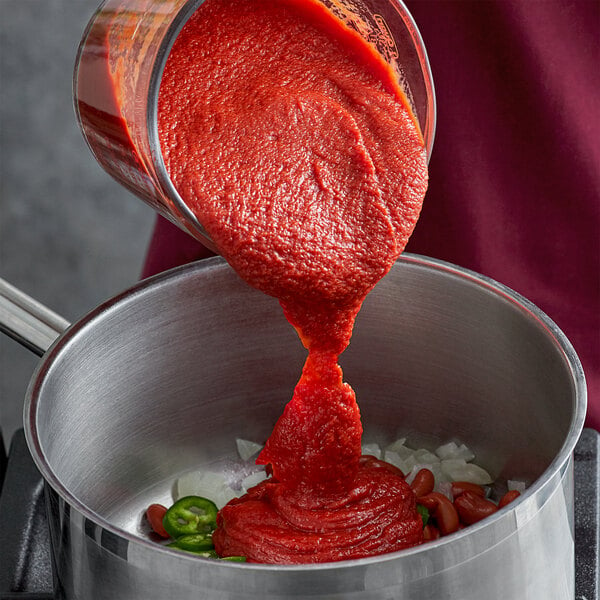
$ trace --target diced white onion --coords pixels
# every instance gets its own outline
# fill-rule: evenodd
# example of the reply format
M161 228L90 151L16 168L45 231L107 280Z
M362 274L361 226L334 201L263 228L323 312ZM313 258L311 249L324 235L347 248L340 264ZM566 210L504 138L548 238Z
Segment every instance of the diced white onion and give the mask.
M395 465L401 470L404 475L410 473L417 464L417 461L414 455L411 455L404 460L400 460L398 465Z
M448 459L441 462L442 471L446 474L451 481L465 481L480 485L484 485L492 483L492 479L488 472L479 466L472 463L468 463L463 459Z
M261 470L250 475L243 480L241 485L243 490L246 491L263 481L268 477L265 471Z
M435 450L435 454L442 460L453 459L462 459L468 462L472 461L475 457L474 453L464 444L459 445L454 442L450 442L440 446Z
M434 488L434 491L442 494L452 501L454 500L452 493L452 483L449 481L442 481L438 482L436 477L436 484Z
M508 480L507 482L508 490L510 491L514 490L518 491L522 494L526 489L526 483L522 481L512 480Z
M243 492L237 492L228 486L220 488L214 492L212 497L208 495L204 495L202 496L212 500L219 509L223 508L226 504L234 498L241 496Z
M361 450L363 455L368 455L375 456L375 458L380 459L382 455L382 451L380 447L377 443L368 443L363 445Z
M383 457L383 460L401 469L402 460L398 453L394 451L390 450L385 450Z
M439 457L433 453L426 449L419 449L414 452L415 459L420 463L425 464L425 465L430 464L439 463L440 461Z
M407 438L402 438L397 440L386 447L384 452L392 452L399 456L401 460L410 456L414 453L414 449L409 448L404 445Z
M409 483L420 468L428 468L435 474L442 475L440 467L439 469L440 460L437 456L427 449L415 449L404 446L404 438L387 446L383 454L384 460L398 467L408 477ZM437 470L434 465L438 465Z
M263 445L259 444L255 442L243 439L237 438L236 441L237 450L240 457L243 461L247 461L253 456L262 450Z
M211 500L220 508L230 500L238 495L235 491L230 488L222 474L208 471L194 471L181 476L176 483L175 501L185 496L193 495L205 497Z

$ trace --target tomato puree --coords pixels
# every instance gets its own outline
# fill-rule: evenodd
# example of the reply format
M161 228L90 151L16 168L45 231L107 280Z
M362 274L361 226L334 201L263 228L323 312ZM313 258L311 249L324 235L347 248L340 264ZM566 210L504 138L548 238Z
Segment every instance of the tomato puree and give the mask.
M314 0L206 0L178 35L165 67L159 95L158 128L164 160L173 183L232 267L251 285L277 298L309 353L301 377L257 462L269 466L273 476L221 509L213 541L219 555L243 555L251 562L288 563L324 562L375 555L421 543L423 523L416 509L416 498L398 470L371 457L361 457L362 426L354 391L344 381L338 358L350 341L354 320L367 293L386 274L403 249L417 220L427 185L427 158L421 134L393 73L374 49Z

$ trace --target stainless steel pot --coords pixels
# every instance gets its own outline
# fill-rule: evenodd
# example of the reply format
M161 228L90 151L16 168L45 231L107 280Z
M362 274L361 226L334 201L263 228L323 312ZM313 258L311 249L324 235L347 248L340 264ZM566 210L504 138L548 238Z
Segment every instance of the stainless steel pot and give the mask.
M342 358L345 378L356 389L367 439L384 443L405 434L414 445L433 446L457 438L475 449L478 461L500 480L527 480L530 487L520 499L482 522L443 539L410 550L367 559L311 566L268 566L208 561L163 548L146 539L142 514L150 502L169 503L175 478L192 469L228 470L236 457L235 437L264 441L289 398L304 360L304 351L274 300L244 285L221 259L213 259L174 270L141 283L100 307L70 328L48 349L28 388L24 417L27 442L45 481L54 558L66 599L317 599L565 600L574 598L573 450L583 425L586 401L584 375L573 347L553 322L531 303L500 284L455 266L418 256L404 255L367 299L357 321L351 345Z

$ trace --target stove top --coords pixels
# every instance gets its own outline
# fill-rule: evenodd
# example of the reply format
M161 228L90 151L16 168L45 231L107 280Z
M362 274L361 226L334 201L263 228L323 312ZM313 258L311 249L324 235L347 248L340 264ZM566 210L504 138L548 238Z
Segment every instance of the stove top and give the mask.
M26 445L23 430L18 430L13 437L8 456L5 455L0 433L0 600L60 600L62 596L55 584L50 547L50 542L44 506L43 480L34 464ZM599 600L600 464L600 433L590 429L585 429L576 447L574 456L575 506L576 600Z

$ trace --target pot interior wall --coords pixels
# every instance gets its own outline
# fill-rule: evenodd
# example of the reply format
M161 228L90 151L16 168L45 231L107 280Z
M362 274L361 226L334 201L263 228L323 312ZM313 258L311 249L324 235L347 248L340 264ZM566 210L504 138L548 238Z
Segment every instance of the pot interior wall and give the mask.
M289 399L306 354L275 300L247 287L222 261L216 259L162 276L101 308L79 324L50 352L30 387L32 429L52 473L70 493L103 518L125 524L144 503L162 500L178 474L193 468L227 469L236 456L235 437L264 442ZM534 481L550 465L567 437L575 409L572 372L564 355L544 322L501 290L455 270L410 257L399 261L368 298L358 318L352 343L341 359L346 380L356 389L367 441L387 442L405 434L414 445L432 446L456 438L475 448L480 463L498 477Z

